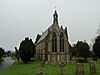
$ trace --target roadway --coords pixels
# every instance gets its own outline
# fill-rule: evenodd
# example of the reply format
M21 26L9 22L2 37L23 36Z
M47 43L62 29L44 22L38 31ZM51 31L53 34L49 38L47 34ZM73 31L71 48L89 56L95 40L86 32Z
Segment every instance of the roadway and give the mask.
M4 68L8 67L14 63L14 60L10 57L5 57L3 62L0 63L0 70L4 69Z

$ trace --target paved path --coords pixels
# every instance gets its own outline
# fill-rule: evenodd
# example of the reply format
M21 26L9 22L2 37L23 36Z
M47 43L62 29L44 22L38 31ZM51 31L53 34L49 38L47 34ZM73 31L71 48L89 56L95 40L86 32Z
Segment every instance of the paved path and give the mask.
M8 57L4 58L4 61L0 63L0 70L1 70L13 64L14 62L14 61L11 57Z

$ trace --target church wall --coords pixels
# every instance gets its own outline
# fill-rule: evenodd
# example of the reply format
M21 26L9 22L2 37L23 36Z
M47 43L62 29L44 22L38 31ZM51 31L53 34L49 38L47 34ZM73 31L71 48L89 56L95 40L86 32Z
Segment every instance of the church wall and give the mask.
M44 49L45 51L45 41L44 40L42 41L36 45L36 58L42 60L43 58L43 54L45 53Z
M69 57L68 57L69 55L68 55L68 51L69 51L69 45L68 45L67 37L63 37L66 38L64 39L64 52L60 52L60 38L59 35L57 36L57 52L52 52L52 41L51 41L52 37L50 37L47 39L47 43L45 42L45 40L43 40L39 43L36 46L36 58L40 59L40 60L45 60L45 52L47 50L48 54L47 54L48 60L47 61L49 61L49 62L51 61L51 62L61 62L61 61L66 61L69 60ZM46 39L46 38L45 38ZM48 46L48 47L47 47ZM47 48L47 49L46 48ZM46 50L45 49L46 49Z
M65 34L65 29L63 29L62 25L61 28L59 27L58 22L58 16L56 10L54 16L53 14L54 22L53 20L53 25L51 25L48 29L48 34L47 35L43 35L43 37L44 37L42 41L39 42L36 46L36 58L38 58L38 59L47 61L52 62L61 62L64 61L62 62L67 61L69 60L69 55L70 57L69 52L69 48L68 37L66 33ZM53 43L51 42L54 41ZM46 34L45 32L44 34ZM61 47L60 45L61 43ZM53 49L53 53L52 51ZM47 30L46 31L47 33Z

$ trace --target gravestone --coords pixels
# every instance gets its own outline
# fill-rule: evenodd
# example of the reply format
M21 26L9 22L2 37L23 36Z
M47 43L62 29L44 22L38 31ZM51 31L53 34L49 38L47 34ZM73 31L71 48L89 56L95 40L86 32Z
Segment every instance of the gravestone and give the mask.
M43 75L43 71L39 71L35 74L38 75Z
M74 56L71 61L72 64L76 63L76 60Z
M96 61L92 60L89 64L90 71L91 73L95 73L96 71Z
M64 75L63 70L64 66L65 66L64 62L61 62L59 68L60 66L60 71L59 75Z
M41 67L44 67L45 66L45 62L43 61L41 61Z
M84 65L81 63L77 63L76 66L76 75L84 75Z
M45 64L48 64L50 62L46 61Z

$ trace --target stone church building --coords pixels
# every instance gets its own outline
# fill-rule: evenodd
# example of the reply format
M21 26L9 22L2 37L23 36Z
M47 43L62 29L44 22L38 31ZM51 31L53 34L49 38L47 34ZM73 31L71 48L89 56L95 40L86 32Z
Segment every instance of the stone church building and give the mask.
M40 38L36 44L36 58L43 61L54 62L63 62L61 61L65 62L69 61L70 57L70 48L69 47L70 45L68 41L67 27L65 27L65 29L61 26L62 27L59 26L58 19L58 15L56 9L53 15L53 24L42 34Z

